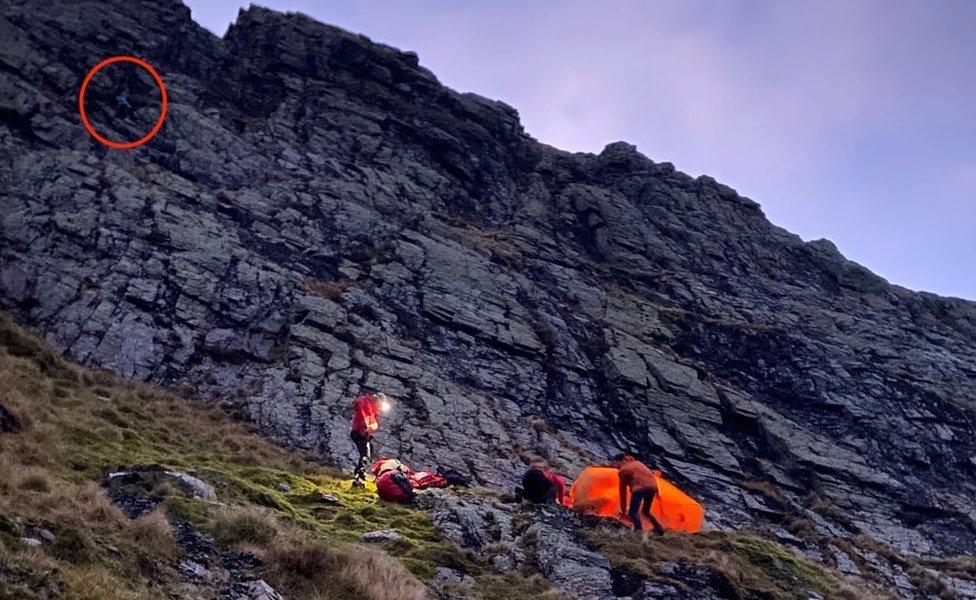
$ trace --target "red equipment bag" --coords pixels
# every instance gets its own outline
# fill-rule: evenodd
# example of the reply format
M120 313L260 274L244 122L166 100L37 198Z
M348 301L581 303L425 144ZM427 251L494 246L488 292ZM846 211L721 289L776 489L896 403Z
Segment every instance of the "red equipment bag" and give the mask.
M398 470L391 470L383 473L376 479L377 493L380 498L388 502L401 503L405 504L410 502L414 499L413 487L408 477L403 473Z

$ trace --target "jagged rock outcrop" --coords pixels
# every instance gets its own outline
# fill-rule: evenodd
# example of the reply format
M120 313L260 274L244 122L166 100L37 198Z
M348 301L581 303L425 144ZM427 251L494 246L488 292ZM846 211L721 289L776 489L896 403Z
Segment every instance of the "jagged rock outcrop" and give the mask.
M738 597L725 577L705 566L668 562L662 565L654 579L622 566L615 566L587 538L587 534L599 529L618 529L617 534L630 535L623 527L614 521L576 515L557 507L507 503L476 496L459 496L436 491L420 495L420 504L429 510L434 521L451 541L489 557L498 571L526 570L539 573L560 589L571 591L573 596L584 600L615 598L626 600L681 599L709 600Z
M40 330L71 358L131 377L183 387L233 406L282 443L343 461L353 452L347 433L348 401L363 388L383 389L399 400L378 447L417 465L443 465L469 472L487 486L509 486L529 455L542 455L569 471L624 448L652 459L707 505L713 528L758 527L832 563L851 559L825 558L819 542L861 534L907 556L942 557L976 552L976 303L902 290L846 259L827 241L807 243L766 221L757 204L707 177L693 178L643 156L625 143L610 144L599 155L571 154L540 144L524 132L511 106L442 87L416 57L300 16L249 8L220 40L195 24L181 3L1 1L0 26L0 308ZM159 136L139 150L118 153L98 145L82 129L75 107L80 79L99 59L116 54L140 55L161 71L169 90L170 114ZM113 138L138 137L158 106L138 98L133 116L120 115L102 94L91 99L92 118ZM911 597L926 593L895 564L881 557L873 575ZM801 518L816 537L799 538L783 526Z
M451 494L436 491L420 496L421 505L430 510L433 520L449 539L462 547L475 549L481 553L490 553L493 565L502 572L528 567L540 573L559 588L572 591L575 597L589 600L614 597L610 561L602 555L588 548L580 533L581 525L578 519L558 508L544 506L520 508L477 497L457 497Z

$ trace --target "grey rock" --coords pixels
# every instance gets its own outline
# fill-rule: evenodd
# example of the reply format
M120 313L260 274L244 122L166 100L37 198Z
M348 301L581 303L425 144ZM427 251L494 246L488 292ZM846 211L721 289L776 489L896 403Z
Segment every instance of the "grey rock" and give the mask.
M538 571L560 589L570 591L574 596L583 600L612 598L613 594L609 560L601 554L587 549L575 537L571 531L555 526L556 517L547 515L548 518L538 520L527 529L524 535L535 539L535 548Z
M461 498L444 492L424 496L421 505L429 511L434 522L446 537L464 547L475 549L482 553L490 549L499 553L490 558L499 571L510 571L525 564L531 554L533 568L544 576L557 587L582 599L613 597L609 561L603 556L588 549L580 532L582 524L576 515L564 509L553 507L514 506L497 503L486 498L472 497ZM519 528L514 525L516 521L528 524Z
M445 587L449 586L456 587L471 587L475 582L474 578L456 570L444 567L438 567L435 569L434 582L435 587Z
M418 497L418 504L429 512L433 521L447 538L460 546L481 549L498 542L511 542L515 540L512 525L512 511L510 507L494 504L484 499L475 497L459 497L447 491L435 489Z
M196 477L180 471L170 470L160 465L141 465L109 473L104 483L110 496L130 518L135 518L154 508L159 501L158 497L153 498L153 492L164 484L170 484L187 497L212 501L216 500L216 494L213 486Z
M36 548L42 546L42 541L39 539L31 537L21 537L19 539L22 544L29 548Z
M252 580L254 581L241 582L233 584L230 589L227 596L230 600L285 600L284 596L278 592L264 580Z
M214 488L209 484L194 476L178 471L167 471L167 474L177 479L188 486L192 491L194 498L210 500L216 500L216 494Z
M862 575L861 571L850 557L846 553L839 549L832 547L831 549L833 552L837 565L837 569L842 573L849 576L856 577Z
M40 529L39 534L42 540L50 544L57 543L57 537L54 533L49 530L45 529Z
M515 566L514 562L510 556L506 555L497 555L492 558L492 566L495 570L503 573L512 571Z
M463 600L470 597L470 591L476 584L475 580L470 576L453 569L444 567L437 567L433 578L428 584L435 593L438 600Z
M392 541L396 541L402 539L402 536L394 529L386 529L384 530L378 530L364 533L361 537L363 541L372 543Z
M184 560L180 562L179 568L181 572L187 575L203 579L211 577L211 572L204 566L196 562Z
M680 563L666 562L659 565L662 577L643 582L638 592L634 594L634 600L677 600L681 599L698 600L716 600L727 597L727 589L723 589L723 584L720 576L710 568Z

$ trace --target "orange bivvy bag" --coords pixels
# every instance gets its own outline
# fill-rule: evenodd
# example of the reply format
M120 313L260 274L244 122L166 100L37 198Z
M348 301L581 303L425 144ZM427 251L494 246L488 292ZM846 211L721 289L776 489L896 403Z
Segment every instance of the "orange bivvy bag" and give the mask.
M620 514L619 480L617 470L610 467L591 466L584 469L576 479L570 489L570 500L572 509L582 513L617 519L630 526L630 519ZM658 494L652 503L651 512L667 530L694 533L701 530L705 510L699 503L661 476L659 472L655 471L658 488ZM645 518L644 529L650 529L651 525Z

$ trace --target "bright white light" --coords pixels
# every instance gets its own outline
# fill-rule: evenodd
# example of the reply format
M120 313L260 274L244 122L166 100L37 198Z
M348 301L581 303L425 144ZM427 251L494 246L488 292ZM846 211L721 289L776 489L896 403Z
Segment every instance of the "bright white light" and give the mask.
M381 403L380 407L382 412L387 412L391 409L391 405L388 401L384 400Z

